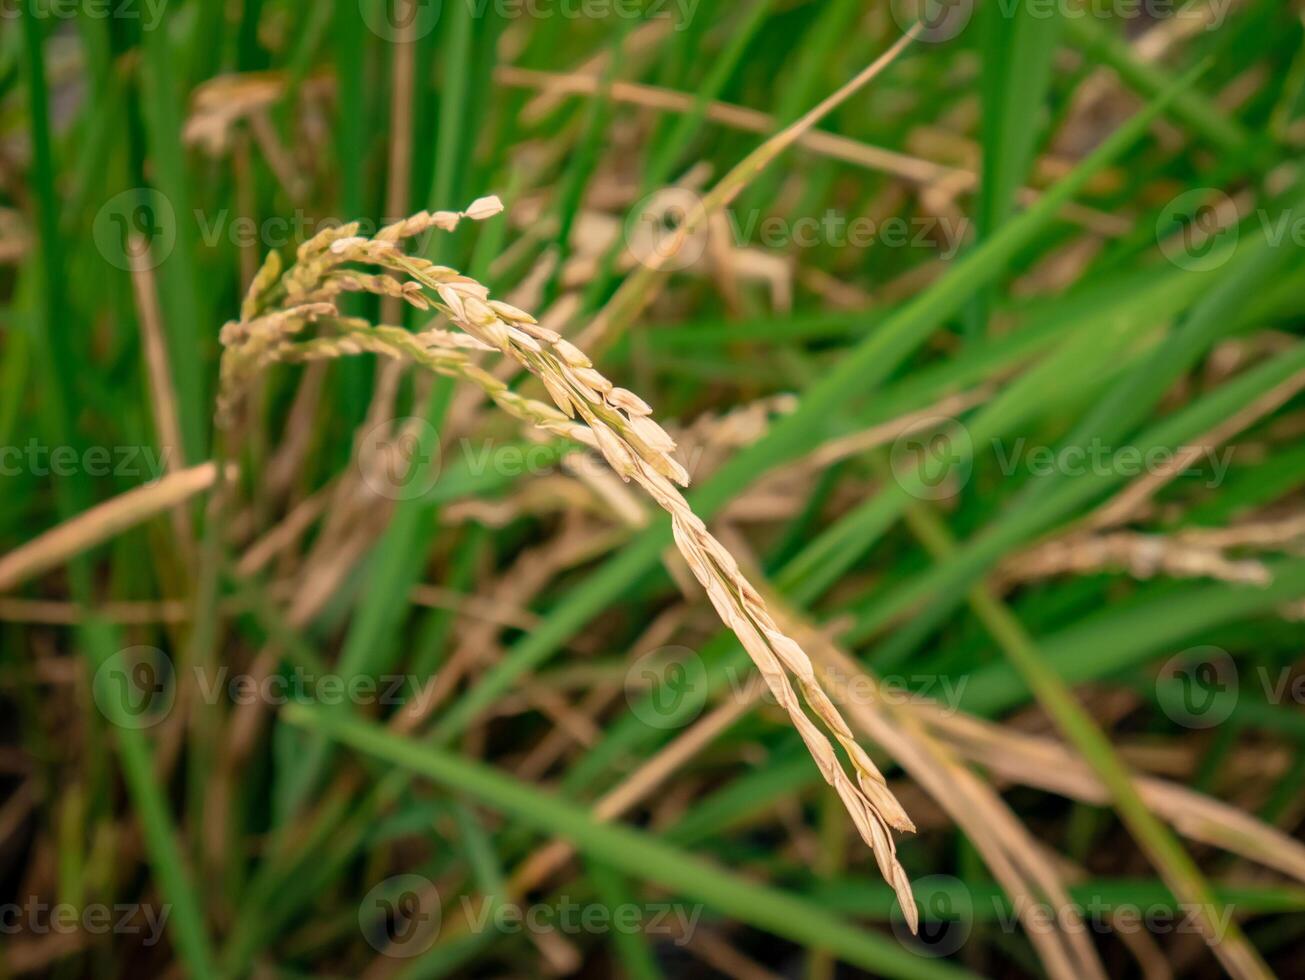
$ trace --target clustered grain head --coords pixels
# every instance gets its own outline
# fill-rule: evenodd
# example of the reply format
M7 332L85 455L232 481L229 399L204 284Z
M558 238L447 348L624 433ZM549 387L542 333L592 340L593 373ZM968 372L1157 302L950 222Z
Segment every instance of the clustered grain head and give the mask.
M492 298L487 287L455 270L403 252L402 241L433 230L453 231L463 219L484 220L503 210L498 197L485 197L461 212L421 212L384 228L371 238L360 235L358 223L328 229L302 244L289 271L272 252L253 281L241 308L241 320L225 325L219 422L228 425L240 393L256 374L272 363L330 359L367 352L404 361L478 385L493 402L513 417L596 450L623 480L639 484L670 517L675 544L723 622L734 632L796 728L826 781L835 789L894 890L913 929L917 914L907 878L896 856L892 830L913 831L913 825L822 686L804 649L779 629L764 600L730 554L692 510L679 488L688 485L689 475L675 457L676 443L652 417L652 408L639 396L610 382L580 349L526 312ZM416 332L341 315L335 301L344 292L365 292L399 299L420 311L436 310L456 331L435 326ZM540 380L554 405L523 396L473 362L471 353L492 351L508 356ZM322 328L321 336L300 339L309 324ZM846 765L832 742L843 748Z

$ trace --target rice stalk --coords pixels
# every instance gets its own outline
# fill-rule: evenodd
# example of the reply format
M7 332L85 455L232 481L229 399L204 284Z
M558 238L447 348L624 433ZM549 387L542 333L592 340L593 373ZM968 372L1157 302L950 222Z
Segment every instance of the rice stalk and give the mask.
M212 461L171 473L154 482L141 485L79 513L0 557L0 592L8 591L35 577L72 560L120 533L181 505L214 486L219 476L219 466Z
M520 421L596 450L624 481L638 483L671 518L675 543L723 622L734 632L797 730L825 780L834 788L897 895L907 921L914 930L918 917L908 878L896 858L892 830L912 831L914 826L820 683L805 651L778 627L762 597L743 574L729 551L710 533L677 488L688 485L689 475L675 457L676 443L652 417L652 409L634 393L611 384L580 349L524 311L491 298L487 287L453 269L403 252L400 242L433 231L453 231L463 219L484 220L503 210L496 196L478 199L465 212L424 211L380 230L372 239L358 235L358 223L327 229L299 247L295 264L283 273L279 255L271 252L243 300L240 319L224 325L218 424L231 427L240 395L260 372L275 363L323 361L370 352L476 385L500 408ZM458 331L434 326L416 333L341 314L335 303L340 294L365 291L439 313ZM501 352L539 379L555 404L549 405L514 392L504 382L472 362L472 353ZM318 337L299 340L310 324L326 328ZM850 774L830 741L832 735L850 761ZM356 271L355 265L369 266L397 276Z

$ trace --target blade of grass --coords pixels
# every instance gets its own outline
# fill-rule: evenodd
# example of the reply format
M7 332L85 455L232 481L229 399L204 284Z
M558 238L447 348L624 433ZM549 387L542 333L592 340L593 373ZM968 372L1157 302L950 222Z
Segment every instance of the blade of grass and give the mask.
M1019 0L1012 12L998 3L982 5L979 14L982 30L982 87L983 111L981 121L982 167L976 217L977 241L982 241L1000 227L1013 212L1018 189L1023 185L1033 161L1036 142L1043 129L1043 112L1051 77L1051 66L1060 32L1059 12L1034 11L1029 0ZM980 336L984 331L994 289L982 290L969 313L969 336Z
M755 36L764 24L773 6L773 0L754 0L741 16L739 23L731 27L725 49L711 61L706 77L695 88L695 101L691 111L677 118L668 137L659 144L644 176L642 188L645 193L665 184L673 175L677 163L701 128L710 103L717 98L741 62Z
M197 245L192 198L182 147L181 130L181 88L176 84L167 15L153 30L143 32L142 86L151 96L141 100L146 111L148 137L154 184L172 211L171 215L152 214L151 221L175 224L175 246L159 269L160 295L168 341L168 357L174 376L174 389L178 394L178 411L183 437L183 458L192 465L204 459L208 448L209 386L204 370L215 338L214 322L203 302L205 295L196 265ZM153 208L152 202L143 197L140 207Z
M1155 907L1181 912L1187 911L1162 882L1138 878L1097 878L1071 884L1067 887L1076 904L1084 908L1111 910ZM814 896L836 910L866 915L878 919L892 915L892 891L879 883L850 878L844 879L814 885ZM959 900L968 901L976 923L997 920L1014 910L1011 901L995 886L972 882L951 882L934 880L920 886L925 903L934 897L954 899L952 907L958 907ZM1305 902L1305 889L1291 887L1216 885L1212 890L1217 903L1233 906L1246 912L1266 914L1295 911Z
M801 115L803 107L813 102L833 60L836 47L854 31L856 18L865 12L860 0L831 0L814 13L815 20L803 36L800 44L791 56L794 60L791 69L784 72L774 115L775 120L782 126L786 126ZM760 175L744 195L744 211L770 208L777 195L781 175L773 169Z
M362 24L359 5L351 0L335 0L332 33L333 58L337 77L337 105L334 123L334 155L337 175L337 205L343 221L365 214L363 190L363 157L358 148L365 145L367 80L365 76L365 40L368 35ZM361 422L365 414L371 376L367 365L351 358L337 365L342 415L351 428ZM341 311L357 314L361 298L346 298Z
M1052 666L1010 609L981 582L969 590L969 605L1047 714L1107 787L1115 808L1135 839L1180 901L1190 908L1207 944L1231 976L1242 978L1269 978L1272 974L1231 915L1230 909L1222 922L1212 890L1198 866L1171 831L1145 804L1133 783L1133 777L1109 739ZM944 523L922 503L907 509L907 522L918 539L939 564L948 562L958 550Z
M803 900L752 881L747 881L626 826L595 821L584 809L455 754L404 738L350 717L330 715L308 705L294 704L283 709L282 716L290 723L331 738L347 746L468 795L542 831L568 840L582 853L628 875L651 881L693 900L704 902L732 917L803 944L819 945L851 963L885 977L954 978L971 976L968 972L944 963L916 957L892 941L860 929Z
M622 973L631 980L661 980L663 973L658 967L643 933L618 928L613 931L612 941L617 957L623 968ZM633 896L623 875L602 861L589 861L586 867L604 906L614 915L618 909L635 907Z
M154 874L171 910L169 922L175 942L191 976L199 980L215 980L219 975L204 921L203 910L191 872L186 863L170 813L167 795L157 775L157 765L145 732L137 727L136 719L124 713L110 718L125 778ZM97 621L89 621L78 631L92 667L98 669L109 661L122 646L111 627ZM120 712L124 706L115 698L103 698L103 703L110 712Z

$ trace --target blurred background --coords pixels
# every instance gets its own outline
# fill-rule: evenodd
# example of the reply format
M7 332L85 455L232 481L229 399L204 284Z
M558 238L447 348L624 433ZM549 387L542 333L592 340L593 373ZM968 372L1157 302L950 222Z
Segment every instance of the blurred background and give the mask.
M1292 976L1305 954L1305 496L1305 227L1299 159L1305 133L1302 5L1282 0L318 0L0 0L0 976L99 977L1141 977ZM292 267L301 243L353 220L360 237L422 210L473 213L413 239L409 253L459 270L585 349L599 372L645 399L678 443L692 502L801 644L917 830L893 836L921 914L918 935L791 723L676 552L657 508L585 447L521 424L472 387L367 355L263 368L216 425L221 351L270 252ZM339 297L346 314L411 330L450 324L377 287ZM547 397L539 383L478 352L476 362L522 395Z

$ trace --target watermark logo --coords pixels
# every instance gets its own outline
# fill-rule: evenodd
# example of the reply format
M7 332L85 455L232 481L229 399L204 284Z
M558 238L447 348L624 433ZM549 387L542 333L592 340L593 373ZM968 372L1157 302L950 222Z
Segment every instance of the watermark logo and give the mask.
M1169 202L1157 218L1156 235L1159 247L1168 260L1178 267L1192 271L1208 271L1219 267L1230 260L1239 237L1236 206L1228 195L1215 188L1196 188L1179 195Z
M625 690L627 702L633 714L652 729L672 729L691 723L701 714L708 699L706 667L696 652L684 646L666 646L651 651L638 658L626 673Z
M438 433L428 421L419 417L403 417L375 424L365 433L360 443L358 457L361 476L366 486L378 496L395 501L405 501L419 498L430 492L438 481L441 469L441 454Z
M895 479L901 487L914 497L925 500L942 500L956 495L967 483L972 473L974 450L973 443L967 428L957 420L946 416L928 416L894 440L890 457L890 464Z
M950 875L931 875L912 882L912 891L916 895L919 915L918 932L912 932L901 910L900 903L895 901L891 919L892 929L899 942L918 955L933 957L948 957L961 948L970 936L974 923L974 905L971 893L962 881Z
M628 216L625 229L625 238L628 249L641 264L671 271L683 270L697 263L703 256L707 247L707 235L705 229L700 228L690 233L684 230L691 216L702 207L702 197L687 188L668 187L654 192L637 203Z
M890 9L895 21L902 30L906 31L916 24L920 25L920 40L932 43L941 43L952 40L960 34L970 22L974 9L973 0L891 0Z
M444 0L359 0L359 10L365 24L376 36L388 42L415 41L428 36L439 23Z
M177 685L172 661L162 650L148 646L132 646L119 651L104 661L97 670L92 680L92 694L97 707L108 720L123 728L142 730L155 726L167 717L175 702Z
M101 256L114 267L129 272L138 264L150 269L157 268L172 254L177 240L177 221L175 211L169 199L154 188L134 188L122 192L109 199L98 211L92 224L92 237Z
M1229 718L1236 706L1239 695L1239 679L1236 664L1226 650L1213 646L1198 646L1184 651L1171 658L1162 666L1156 681L1157 698L1162 710L1173 721L1188 728L1207 729L1221 724Z
M368 944L384 955L404 959L420 955L430 949L438 936L442 918L442 908L438 891L433 882L419 874L407 873L386 878L370 890L359 905L358 918L360 928Z

